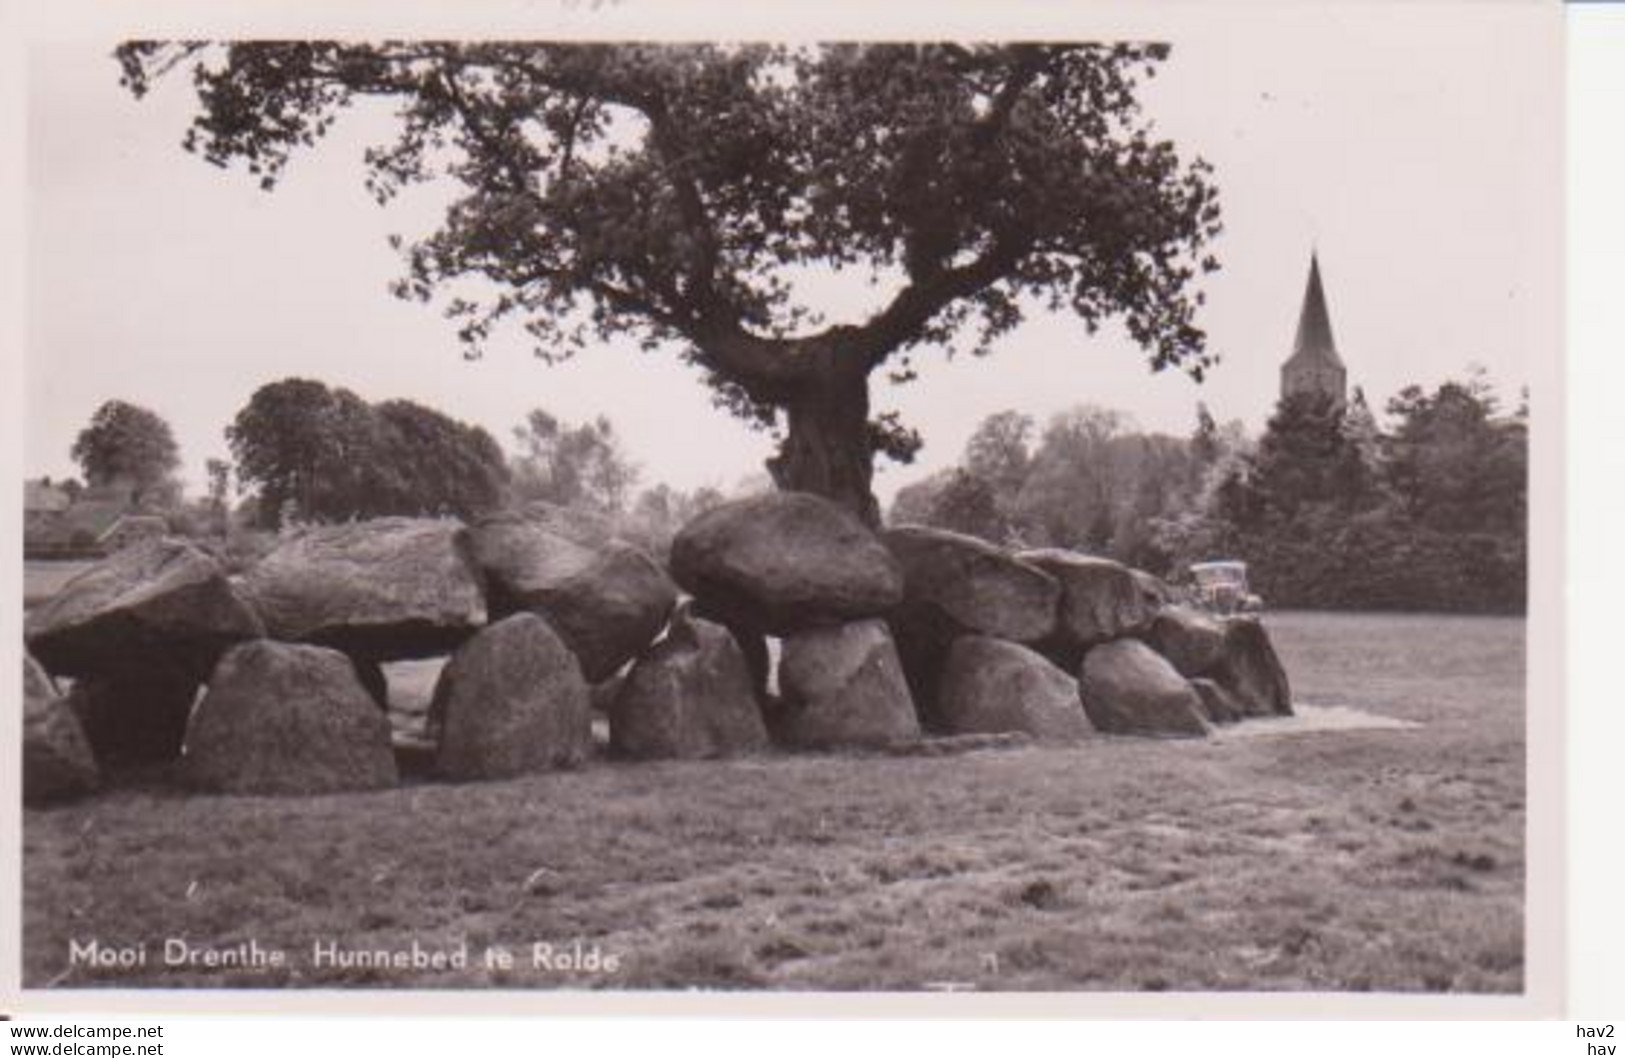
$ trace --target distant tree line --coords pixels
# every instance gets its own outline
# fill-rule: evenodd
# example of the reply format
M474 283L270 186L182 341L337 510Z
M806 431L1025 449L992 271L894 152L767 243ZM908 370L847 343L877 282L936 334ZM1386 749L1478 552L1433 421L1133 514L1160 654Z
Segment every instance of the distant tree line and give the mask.
M1312 397L1298 397L1279 405L1255 451L1214 471L1199 510L1163 530L1171 552L1182 556L1220 552L1249 561L1256 589L1276 606L1522 613L1527 597L1528 420L1526 403L1505 412L1488 381L1476 374L1464 381L1446 381L1430 393L1414 385L1403 390L1386 405L1391 428L1380 429L1359 392L1345 409Z
M391 515L476 517L498 509L543 502L595 515L612 531L663 555L676 531L695 515L733 495L772 487L765 474L724 491L713 485L685 491L662 483L637 491L640 473L606 416L573 425L535 408L514 431L511 456L484 430L407 399L369 403L350 391L310 379L288 378L259 387L225 430L233 459L208 458L204 495L186 499L176 474L181 457L168 423L155 412L118 399L104 403L76 439L72 452L90 488L122 499L133 510L165 516L172 532L198 537L226 537L236 529L273 531L295 524L328 523ZM76 479L55 483L73 501L86 489Z
M958 465L898 492L890 520L938 525L1015 546L1063 546L1114 558L1177 580L1192 561L1230 557L1248 562L1253 588L1275 607L1520 612L1525 607L1527 559L1527 407L1505 411L1488 380L1476 373L1428 391L1412 385L1385 406L1390 426L1381 428L1360 391L1346 405L1304 394L1282 401L1256 443L1236 423L1221 427L1201 405L1195 432L1185 438L1141 432L1122 414L1084 405L1053 416L1040 434L1032 417L1005 411L982 421Z
M1059 546L1104 555L1177 581L1193 561L1231 557L1249 562L1253 587L1276 607L1520 612L1527 596L1527 402L1507 411L1482 373L1434 388L1407 387L1386 404L1387 428L1380 425L1358 389L1346 406L1305 394L1282 401L1256 442L1235 421L1221 426L1202 404L1190 436L1146 433L1122 413L1087 405L1066 409L1039 426L1031 415L1006 410L986 418L971 436L959 463L897 493L889 521L937 525L1015 547ZM168 424L154 412L115 399L100 407L71 449L90 487L124 492L137 510L166 514L176 532L222 536L230 523L260 529L391 515L455 515L468 519L499 508L541 501L595 514L618 533L662 555L682 524L733 495L772 488L767 478L685 491L661 483L638 490L639 473L607 417L571 425L538 408L515 430L511 458L486 431L409 400L368 403L347 390L293 377L260 387L225 432L235 460L209 459L206 497L185 503L175 471L181 460ZM241 504L230 500L234 475Z
M1016 547L1064 547L1111 557L1146 570L1166 572L1174 559L1157 533L1159 524L1189 511L1205 474L1204 452L1237 449L1246 442L1240 424L1217 427L1204 407L1198 410L1203 424L1195 440L1140 431L1131 416L1090 405L1080 405L1053 415L1040 432L1033 416L1007 410L988 417L974 430L959 464L899 491L890 512L890 520L940 526Z
M151 410L120 400L107 400L97 409L88 425L77 435L70 454L81 467L87 485L94 489L119 489L127 492L134 505L156 509L172 505L179 500L180 486L174 474L180 463L178 448L168 423ZM77 492L77 481L70 485Z
M253 523L273 530L288 521L327 522L390 515L472 515L498 504L509 475L502 450L485 430L456 421L434 410L404 399L370 404L348 390L305 379L291 378L260 387L226 430L240 488L253 491Z

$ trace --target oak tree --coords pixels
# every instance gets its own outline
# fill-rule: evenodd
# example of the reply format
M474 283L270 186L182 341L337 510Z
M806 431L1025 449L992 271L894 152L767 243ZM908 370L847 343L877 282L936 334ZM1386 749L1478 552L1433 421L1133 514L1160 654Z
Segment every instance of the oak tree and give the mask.
M1219 231L1217 196L1203 161L1186 162L1140 112L1139 86L1169 54L1165 44L699 45L416 42L127 43L118 50L126 84L139 96L166 70L190 68L200 107L185 144L216 165L243 164L269 189L296 150L315 144L348 106L378 97L393 104L397 133L366 154L367 184L382 201L413 182L446 179L462 188L439 229L405 248L407 271L397 293L426 300L440 295L473 351L505 316L521 319L547 360L572 355L594 337L633 333L648 347L668 346L703 369L721 406L780 432L770 469L779 486L821 493L877 521L871 481L876 452L907 457L919 440L893 418L870 416L869 379L883 369L898 380L914 376L913 352L963 347L982 353L1033 310L1075 312L1089 331L1115 317L1158 369L1179 365L1197 376L1213 362L1196 321L1195 277L1217 265L1204 247ZM838 320L819 314L805 287L809 276L851 268L872 279L873 302Z
M254 490L259 523L269 528L279 528L289 515L303 521L335 521L364 515L367 506L366 481L380 445L380 427L369 405L354 393L309 379L289 378L259 387L226 430L241 486Z
M90 486L117 486L129 489L132 501L141 505L168 506L178 499L179 487L173 476L180 463L178 447L169 424L160 416L148 409L119 400L109 400L98 408L91 421L77 436L70 453L81 467Z
M394 515L455 515L471 517L499 506L509 477L502 450L486 431L409 400L392 400L372 405L348 390L305 379L289 378L260 387L226 430L241 485L254 489L261 524L277 529L288 515L311 523Z

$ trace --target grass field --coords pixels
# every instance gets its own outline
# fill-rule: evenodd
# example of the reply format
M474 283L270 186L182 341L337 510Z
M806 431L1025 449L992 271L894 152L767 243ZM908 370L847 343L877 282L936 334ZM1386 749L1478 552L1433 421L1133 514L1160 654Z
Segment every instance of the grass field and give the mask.
M1523 986L1524 773L1523 622L1517 619L1280 613L1267 618L1302 702L1359 708L1421 727L1160 742L1100 738L1076 749L996 749L945 758L806 756L632 766L598 761L578 771L466 786L415 785L384 793L294 800L185 797L156 787L125 789L79 805L24 813L24 982L29 986L508 986L527 987L859 989L1517 991ZM440 948L505 946L521 954L514 968L411 972L313 967L310 946L326 940L348 949ZM224 947L250 940L287 951L288 966L262 971L163 966L163 938ZM619 959L618 972L597 975L531 965L533 941L565 948L575 939ZM70 966L71 941L148 946L149 965L133 970Z

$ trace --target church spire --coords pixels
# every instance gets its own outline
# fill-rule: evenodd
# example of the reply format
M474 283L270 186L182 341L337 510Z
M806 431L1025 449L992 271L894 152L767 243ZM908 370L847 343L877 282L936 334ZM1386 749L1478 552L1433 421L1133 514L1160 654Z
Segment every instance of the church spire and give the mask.
M1318 264L1318 253L1312 253L1311 266L1293 349L1293 359L1311 360L1341 367L1342 362L1336 350Z
M1291 357L1282 366L1282 398L1301 392L1316 392L1324 394L1340 407L1346 399L1346 370L1337 350L1332 331L1318 263L1318 252L1312 251L1310 269Z

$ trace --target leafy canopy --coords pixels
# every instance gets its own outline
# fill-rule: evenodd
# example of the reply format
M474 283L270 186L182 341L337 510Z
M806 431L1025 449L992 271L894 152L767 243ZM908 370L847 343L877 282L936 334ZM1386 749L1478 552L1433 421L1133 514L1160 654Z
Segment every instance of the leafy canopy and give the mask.
M241 485L255 489L260 522L275 528L289 515L305 521L324 522L389 515L475 514L499 505L508 475L501 450L485 430L460 423L432 409L402 399L371 405L350 391L292 377L260 387L226 430Z
M575 427L561 422L543 409L534 409L514 432L519 454L513 462L512 498L521 501L543 501L561 506L585 508L603 514L621 514L639 472L626 456L612 424L604 415Z
M158 494L178 491L171 477L180 463L178 449L169 425L163 418L148 409L119 400L109 400L99 407L86 427L78 434L71 450L72 457L80 464L87 482L93 486L120 485L132 489L137 503Z
M119 48L125 83L139 95L165 70L190 64L201 106L185 144L218 165L244 164L269 189L297 150L319 141L343 109L374 97L394 104L398 133L366 154L367 186L384 202L410 183L447 178L464 189L439 229L408 248L399 295L426 300L439 294L475 354L505 316L522 320L545 358L567 357L591 338L631 331L649 345L671 342L705 368L725 407L765 421L807 384L819 351L832 346L864 375L900 352L895 378L913 377L908 350L968 338L974 352L1014 327L1033 303L1074 312L1092 329L1115 315L1160 368L1180 365L1199 377L1212 360L1195 320L1194 276L1217 265L1203 248L1219 231L1218 203L1204 162L1186 165L1141 115L1136 90L1169 52L1164 44L712 45L271 42L226 45L135 43ZM874 282L875 302L856 318L828 321L797 291L811 273L859 267Z

